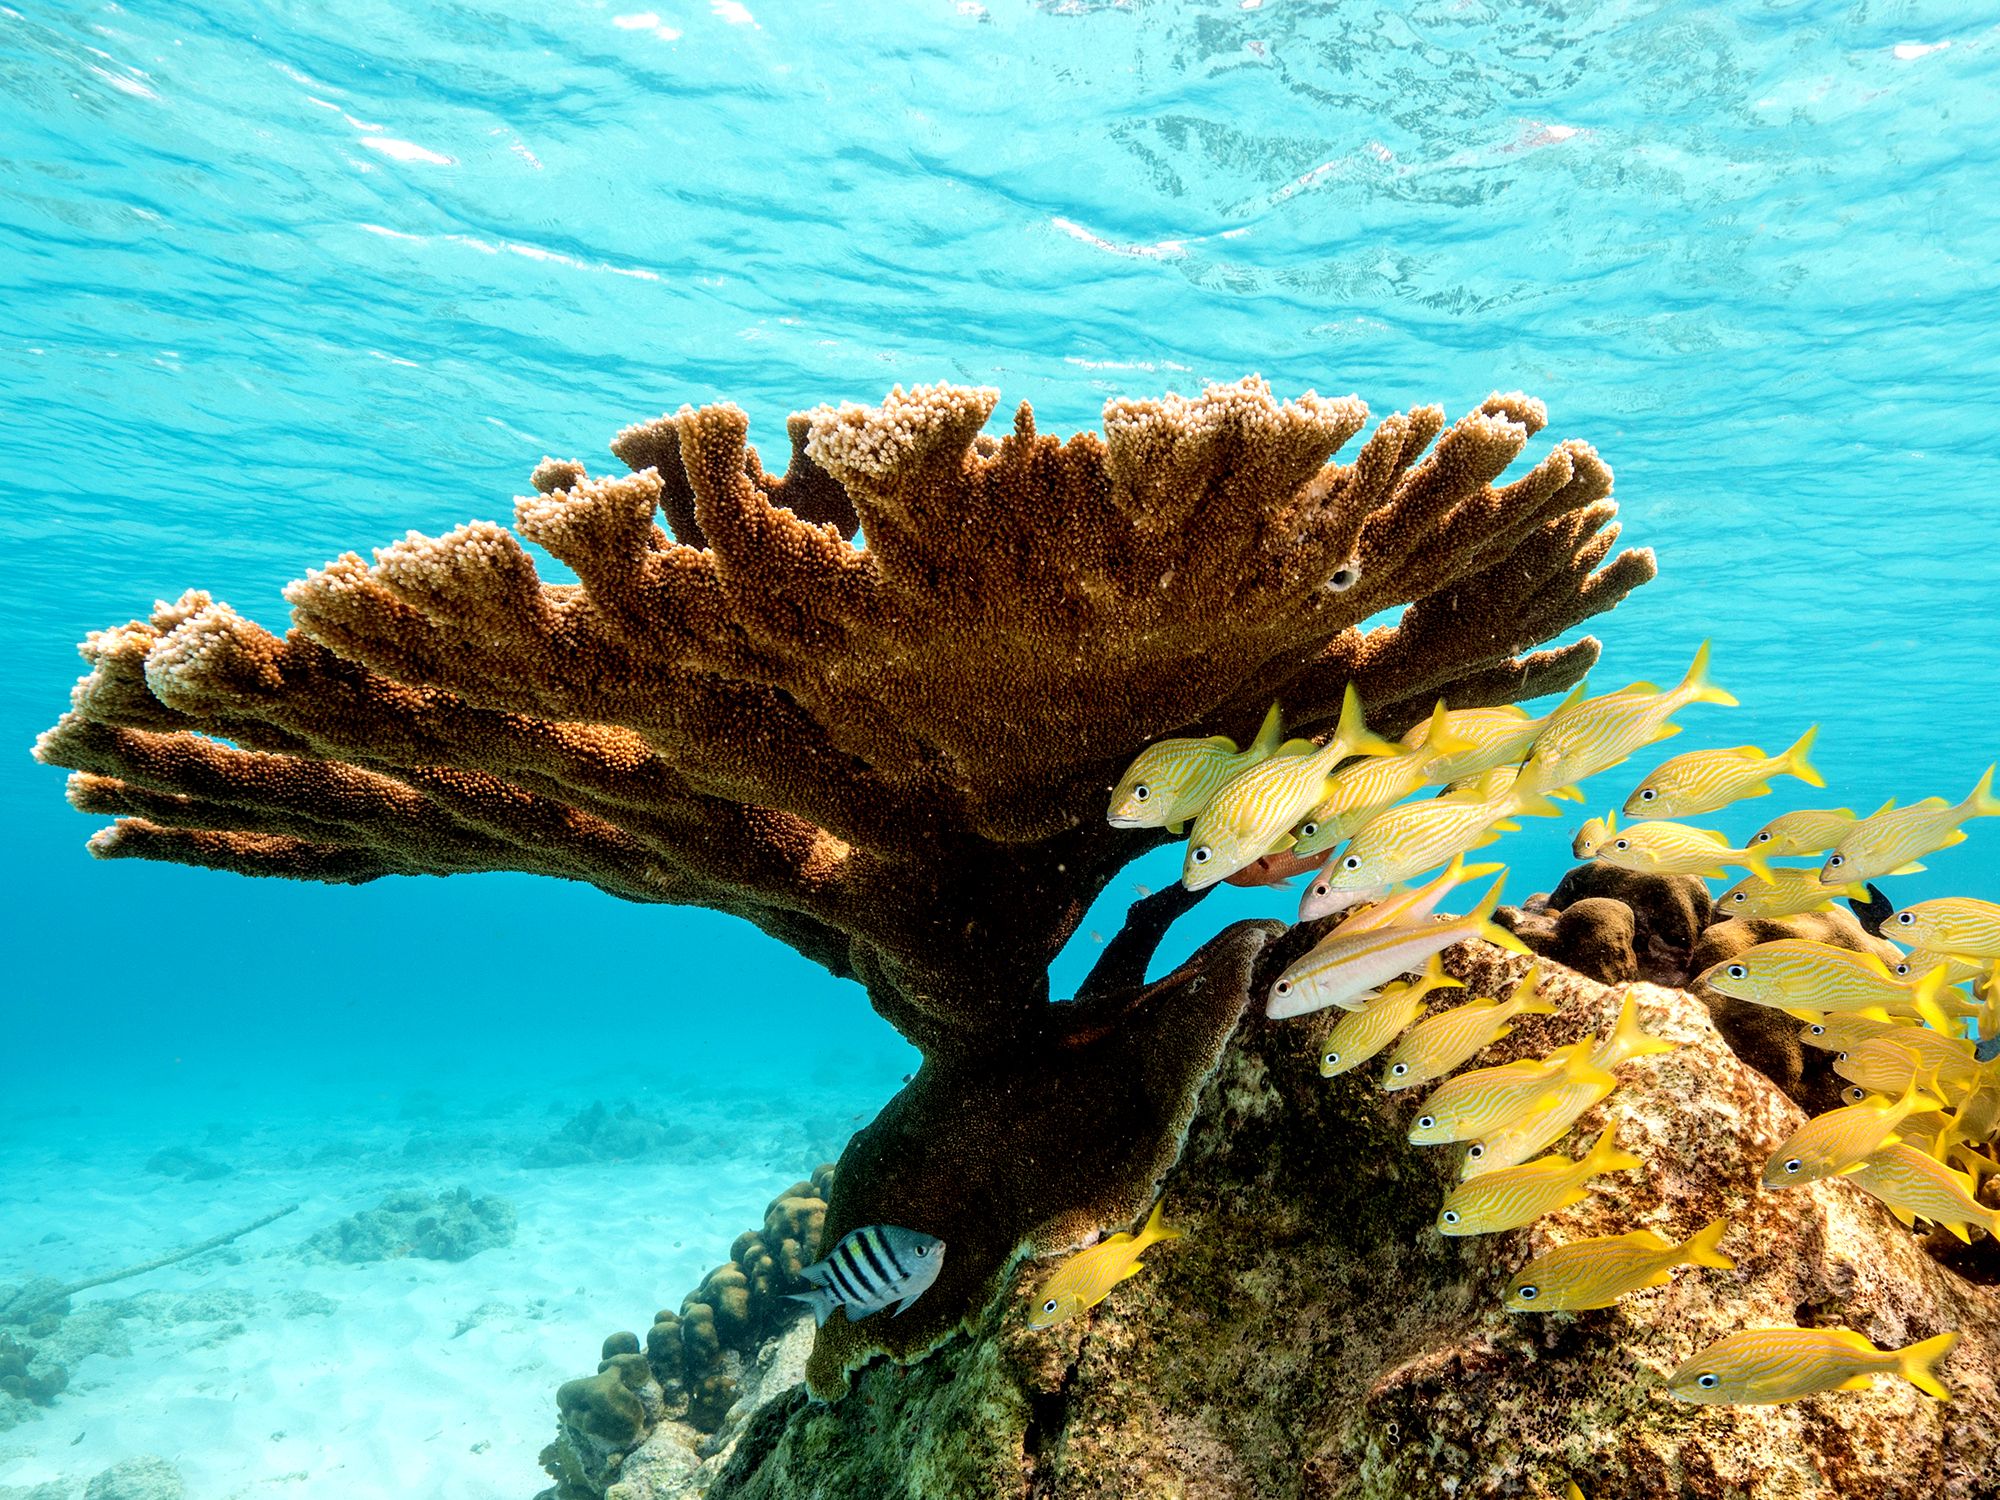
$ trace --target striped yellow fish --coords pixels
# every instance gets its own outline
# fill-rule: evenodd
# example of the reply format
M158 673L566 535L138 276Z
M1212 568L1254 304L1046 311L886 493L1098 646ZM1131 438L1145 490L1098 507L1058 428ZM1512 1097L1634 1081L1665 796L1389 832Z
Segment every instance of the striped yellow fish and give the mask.
M1433 954L1422 977L1414 984L1395 983L1387 986L1358 1011L1344 1015L1323 1040L1320 1052L1320 1072L1322 1077L1338 1077L1376 1056L1425 1012L1427 995L1443 987L1462 987L1462 982L1444 973L1439 955Z
M1503 873L1504 867L1497 864L1465 865L1462 856L1455 856L1450 865L1422 885L1386 893L1363 910L1354 912L1337 925L1334 932L1342 934L1414 925L1429 917L1446 896L1461 883L1487 875Z
M1446 797L1416 802L1391 809L1361 828L1338 859L1330 860L1319 877L1333 890L1392 885L1430 870L1462 853L1492 841L1513 817L1524 815L1558 815L1560 810L1502 767L1480 789L1484 796Z
M1580 681L1557 707L1543 718L1533 718L1515 705L1447 711L1445 731L1465 747L1451 754L1435 754L1428 779L1435 782L1452 782L1474 777L1496 768L1520 763L1526 758L1554 715L1581 702L1586 687ZM1403 736L1403 743L1414 746L1434 730L1427 724L1414 727Z
M1199 814L1229 779L1276 754L1283 739L1279 706L1273 703L1252 743L1239 752L1235 742L1224 736L1164 739L1140 751L1112 791L1108 822L1121 828L1166 827L1178 834L1187 820Z
M1941 966L1945 969L1942 982L1947 988L1975 978L1987 972L1987 964L1971 959L1963 959L1929 950L1912 948L1896 963L1889 966L1898 979L1913 980Z
M1729 1226L1727 1219L1716 1219L1677 1245L1646 1229L1582 1240L1553 1249L1530 1262L1510 1282L1504 1305L1511 1312L1581 1311L1611 1306L1631 1291L1669 1284L1674 1267L1689 1265L1733 1270L1735 1262L1716 1248Z
M1426 1100L1407 1138L1415 1145L1440 1145L1470 1139L1507 1125L1533 1112L1554 1092L1571 1085L1615 1084L1610 1074L1596 1068L1588 1045L1576 1044L1541 1058L1533 1058L1475 1071L1445 1080Z
M1598 1082L1578 1082L1551 1093L1541 1107L1469 1144L1459 1175L1466 1181L1527 1162L1563 1138L1580 1117L1612 1091L1611 1087ZM1675 1044L1645 1033L1639 1019L1636 992L1628 988L1613 1033L1591 1051L1592 1066L1602 1074L1611 1074L1628 1061L1672 1051ZM1580 1045L1592 1047L1591 1040Z
M1326 781L1324 794L1296 829L1291 852L1302 858L1324 853L1431 780L1430 768L1436 757L1430 746L1439 731L1440 712L1420 727L1425 733L1416 746L1342 767ZM1442 742L1448 750L1460 743L1446 735Z
M1555 795L1592 775L1619 764L1637 750L1679 732L1668 720L1679 709L1698 702L1734 706L1736 699L1707 680L1709 645L1704 641L1682 683L1664 693L1642 682L1617 693L1582 701L1553 714L1536 742L1523 774L1543 793Z
M1896 1033L1908 1028L1908 1021L1882 1020L1854 1014L1829 1014L1810 1021L1801 1029L1800 1038L1806 1044L1822 1050L1833 1051L1848 1050L1878 1036Z
M1760 878L1770 879L1771 870L1762 853L1732 848L1720 833L1669 821L1646 821L1611 830L1611 836L1597 846L1593 856L1598 862L1623 869L1652 874L1693 874L1713 877L1722 875L1728 865L1745 867Z
M1616 824L1615 816L1601 818L1595 817L1586 820L1572 840L1572 852L1578 859L1592 859L1615 832Z
M1866 897L1862 887L1827 886L1820 881L1817 869L1807 868L1770 868L1768 879L1753 874L1726 890L1714 900L1717 918L1776 918L1829 908L1837 895L1848 894Z
M1615 1126L1607 1126L1582 1159L1573 1161L1558 1153L1526 1164L1487 1174L1458 1185L1447 1197L1437 1219L1437 1228L1448 1237L1502 1232L1526 1226L1545 1215L1583 1199L1588 1181L1600 1174L1638 1169L1644 1162L1616 1148L1613 1138Z
M1275 849L1322 797L1329 774L1349 756L1387 754L1394 748L1365 729L1358 696L1351 683L1345 691L1338 728L1322 748L1291 754L1282 753L1238 773L1225 784L1195 819L1184 860L1182 884L1190 890L1202 889L1223 880Z
M1937 1400L1950 1396L1933 1371L1956 1342L1957 1332L1947 1332L1900 1350L1882 1351L1858 1333L1849 1330L1814 1328L1764 1328L1745 1330L1725 1338L1690 1359L1668 1377L1668 1392L1681 1400L1701 1404L1758 1404L1786 1402L1827 1391L1869 1389L1875 1374L1897 1374Z
M1834 1072L1871 1092L1896 1097L1920 1079L1934 1078L1945 1091L1947 1102L1953 1102L1974 1085L1979 1071L1970 1042L1918 1027L1906 1026L1835 1053Z
M1882 1020L1897 1014L1918 1014L1940 1031L1949 1031L1948 1010L1940 1002L1942 969L1909 983L1897 978L1881 958L1810 939L1780 939L1752 946L1702 972L1694 980L1730 997L1787 1011L1802 1018L1810 1014L1865 1013Z
M1779 1146L1768 1161L1762 1175L1763 1186L1774 1189L1792 1187L1847 1172L1868 1155L1895 1140L1895 1129L1908 1114L1940 1107L1935 1093L1919 1093L1914 1083L1893 1101L1876 1098L1838 1108L1808 1120Z
M1969 1227L1977 1227L2000 1240L2000 1209L1989 1208L1977 1200L1974 1180L1904 1141L1876 1151L1846 1176L1846 1180L1880 1201L1906 1226L1919 1218L1941 1225L1964 1242L1970 1242Z
M1925 950L1967 958L2000 958L2000 904L1969 897L1946 897L1918 902L1895 910L1883 927L1883 934L1899 942L1915 943Z
M1397 976L1420 971L1429 957L1457 943L1480 937L1517 953L1528 951L1513 934L1489 921L1505 879L1501 876L1473 910L1463 916L1442 920L1425 918L1390 927L1351 926L1335 931L1283 972L1271 986L1265 1014L1275 1020L1311 1013L1331 1005L1358 1010L1365 994Z
M1746 847L1756 848L1768 858L1818 855L1830 850L1856 826L1857 818L1852 809L1841 808L1824 810L1801 810L1783 814L1769 822L1746 842Z
M1625 802L1623 810L1629 816L1676 819L1712 812L1739 801L1769 794L1769 781L1779 775L1791 775L1817 788L1826 783L1805 758L1818 732L1814 725L1780 756L1770 757L1753 745L1690 752L1670 758L1644 779Z
M1028 1321L1030 1328L1046 1329L1071 1318L1104 1300L1117 1283L1138 1273L1143 1267L1138 1258L1154 1245L1181 1237L1181 1231L1163 1225L1163 1200L1156 1204L1138 1235L1123 1231L1067 1257L1038 1291Z
M1923 868L1914 862L1926 854L1955 845L1966 838L1960 825L1975 817L2000 816L2000 800L1991 791L1995 767L1990 765L1970 794L1956 806L1934 797L1906 808L1886 810L1859 822L1844 836L1822 865L1821 878L1828 883L1870 880L1891 873L1903 873Z
M1510 1022L1521 1014L1557 1014L1558 1006L1539 997L1539 965L1532 965L1506 1001L1478 1000L1429 1017L1411 1029L1393 1052L1382 1079L1382 1088L1392 1092L1426 1083L1447 1074L1512 1030Z

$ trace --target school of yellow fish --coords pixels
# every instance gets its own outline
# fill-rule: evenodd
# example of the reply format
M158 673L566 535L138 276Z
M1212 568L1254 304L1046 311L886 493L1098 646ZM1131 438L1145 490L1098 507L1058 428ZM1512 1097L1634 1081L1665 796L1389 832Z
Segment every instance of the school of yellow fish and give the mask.
M1299 921L1347 914L1270 986L1265 1013L1276 1020L1336 1008L1343 1012L1319 1045L1321 1074L1338 1077L1384 1054L1383 1090L1432 1089L1417 1106L1409 1139L1420 1146L1463 1145L1459 1182L1437 1212L1436 1229L1451 1237L1516 1230L1585 1197L1597 1177L1644 1168L1605 1128L1578 1158L1557 1147L1580 1118L1630 1077L1628 1065L1672 1047L1642 1030L1631 991L1611 1032L1504 1065L1456 1071L1510 1031L1516 1016L1552 1013L1534 964L1506 1000L1475 999L1428 1015L1430 999L1461 985L1441 968L1442 951L1475 936L1525 955L1516 936L1491 922L1502 881L1497 878L1463 917L1437 911L1458 885L1503 869L1464 861L1527 817L1560 814L1552 799L1584 800L1576 785L1679 731L1671 716L1692 705L1737 702L1707 679L1707 644L1674 688L1641 683L1591 699L1580 686L1544 718L1514 707L1449 710L1443 704L1395 743L1369 732L1351 686L1334 733L1323 745L1283 738L1276 704L1246 749L1225 738L1164 740L1143 751L1114 789L1109 820L1118 827L1188 829L1183 885L1275 884L1324 855L1302 893ZM1921 1218L1967 1240L1974 1228L2000 1239L2000 1213L1978 1201L1978 1182L2000 1168L2000 903L1948 896L1893 909L1883 934L1905 949L1899 963L1801 938L1758 943L1696 977L1721 993L1798 1017L1806 1044L1836 1052L1835 1070L1850 1083L1842 1106L1809 1120L1772 1154L1761 1181L1771 1191L1836 1176L1879 1200L1906 1226ZM1677 822L1768 793L1778 775L1825 786L1808 759L1816 725L1776 757L1749 745L1676 754L1639 781L1617 815L1589 819L1575 839L1576 855L1634 871L1744 878L1717 897L1717 917L1780 917L1829 908L1837 895L1867 896L1865 881L1922 870L1923 856L1965 840L1965 822L2000 815L1991 768L1962 802L1934 797L1860 818L1847 808L1784 813L1737 846L1721 833ZM1870 1386L1875 1373L1895 1374L1940 1400L1948 1394L1934 1373L1957 1336L1949 1330L1900 1350L1882 1350L1849 1329L1747 1328L1695 1355L1666 1379L1670 1394L1694 1403L1766 1403ZM1596 1309L1669 1281L1678 1266L1732 1269L1719 1219L1674 1243L1649 1229L1576 1241L1541 1254L1511 1279L1504 1305L1518 1314ZM1138 1267L1138 1252L1165 1237L1157 1205L1140 1235L1120 1234L1066 1260L1036 1308L1038 1327L1092 1306ZM1790 869L1769 863L1789 856L1819 861Z

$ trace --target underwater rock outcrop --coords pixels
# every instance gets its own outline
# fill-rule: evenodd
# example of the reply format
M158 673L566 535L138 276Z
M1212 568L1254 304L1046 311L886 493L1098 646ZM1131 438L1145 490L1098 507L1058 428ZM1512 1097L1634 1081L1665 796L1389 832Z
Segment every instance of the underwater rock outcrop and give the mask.
M390 1193L373 1209L364 1210L315 1233L302 1244L300 1254L307 1259L360 1263L407 1257L453 1262L462 1261L486 1249L511 1244L516 1230L516 1211L505 1199L475 1195L465 1187L431 1193L411 1189Z
M2000 1466L2000 1295L1943 1269L1876 1201L1837 1178L1778 1193L1758 1186L1764 1159L1803 1117L1770 1083L1735 1057L1697 998L1647 983L1636 988L1643 1025L1677 1050L1627 1065L1620 1090L1580 1120L1575 1140L1609 1125L1645 1164L1523 1232L1445 1239L1432 1226L1458 1154L1405 1142L1416 1098L1379 1093L1367 1073L1320 1079L1311 1026L1248 1022L1235 1033L1203 1095L1164 1201L1183 1235L1084 1319L1038 1334L1025 1325L1040 1270L1025 1266L963 1338L909 1371L876 1366L857 1376L854 1397L829 1407L797 1388L750 1417L709 1500L849 1494L908 1500L1127 1495L1395 1500L1561 1495L1571 1479L1589 1496L1676 1495L1688 1500L1976 1500L1993 1495ZM1853 1327L1888 1347L1956 1328L1961 1341L1940 1369L1954 1399L1938 1404L1898 1381L1779 1406L1692 1407L1666 1395L1662 1377L1696 1349L1745 1326ZM1512 1273L1555 1243L1647 1226L1675 1239L1721 1216L1734 1271L1692 1270L1601 1312L1518 1315L1501 1308ZM1623 991L1553 969L1544 983L1561 1014L1523 1019L1492 1060L1529 1055L1613 1025ZM1504 995L1526 962L1473 944L1447 954L1447 967L1479 994ZM1260 967L1266 980L1312 936L1301 932L1274 946ZM693 1491L632 1486L618 1500Z
M1496 393L1451 426L1433 406L1386 417L1346 464L1332 458L1367 422L1361 400L1310 395L1280 404L1256 378L1183 397L1109 402L1102 435L1043 436L1024 403L1005 438L983 436L998 392L942 385L792 417L786 474L766 471L734 406L691 407L623 432L612 447L632 473L594 478L577 462L544 461L509 530L484 521L339 559L290 587L294 628L281 639L198 591L85 641L90 672L36 754L69 769L73 805L118 819L90 840L93 853L328 882L506 868L584 880L626 900L697 904L739 915L865 990L926 1061L888 1116L850 1146L826 1220L828 1236L885 1216L951 1244L943 1278L907 1316L821 1330L813 1380L827 1394L875 1350L908 1355L931 1347L986 1298L1016 1253L1056 1251L1146 1200L1213 1055L1254 940L1233 937L1175 984L1142 986L1144 954L1074 1006L1050 1006L1046 968L1106 881L1166 834L1107 827L1103 793L1136 751L1165 734L1249 734L1275 698L1295 733L1327 730L1352 683L1378 729L1398 733L1434 704L1492 705L1568 687L1596 660L1593 638L1533 652L1653 576L1649 553L1616 556L1610 472L1586 443L1565 440L1511 484L1497 482L1547 420L1539 401ZM884 1166L995 1066L1097 1100L1081 1143L1075 1111L991 1094L990 1159L967 1181L946 1154ZM544 583L527 546L551 552L579 582ZM1361 632L1361 621L1401 604L1399 623Z

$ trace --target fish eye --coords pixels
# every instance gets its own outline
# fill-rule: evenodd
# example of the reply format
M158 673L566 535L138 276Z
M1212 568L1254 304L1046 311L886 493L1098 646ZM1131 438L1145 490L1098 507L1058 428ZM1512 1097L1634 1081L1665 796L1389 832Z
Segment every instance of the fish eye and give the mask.
M1621 838L1615 841L1613 847L1619 850L1624 850L1630 848L1629 840Z
M1340 1059L1340 1053L1331 1051L1324 1054L1323 1062L1328 1065L1337 1065Z
M1906 962L1901 962L1896 965L1894 971L1898 977L1907 977L1912 970L1910 965Z
M1333 572L1326 581L1325 587L1330 591L1338 593L1351 589L1360 577L1359 564L1351 561L1342 565Z
M1212 850L1207 846L1198 846L1191 852L1191 857L1196 864L1205 864L1211 856Z
M1530 1284L1517 1289L1516 1296L1523 1301L1533 1301L1538 1295L1538 1287Z
M929 1247L920 1245L915 1248L914 1254L920 1258L927 1256Z
M1867 1090L1858 1085L1853 1085L1844 1091L1843 1097L1851 1103L1857 1104L1863 1102L1868 1096Z
M1719 1377L1712 1373L1703 1373L1697 1377L1697 1385L1704 1390L1711 1390L1719 1386Z
M1755 835L1751 841L1754 845L1769 842L1773 836L1767 831L1763 831Z
M1735 979L1743 979L1747 977L1747 967L1741 964L1730 964L1725 971L1728 977Z
M1729 898L1733 901L1740 904L1747 900L1747 894L1743 892L1732 892Z
M1847 1060L1849 1054L1846 1050L1842 1050L1837 1053L1836 1061L1843 1061Z
M1148 786L1144 784L1139 784L1133 788L1133 795L1136 800L1143 801L1147 799L1150 795L1150 790Z
M1783 1165L1784 1171L1789 1174L1796 1174L1803 1169L1802 1159L1794 1157L1786 1160Z
M1828 858L1827 865L1830 868L1838 868L1845 864L1844 856L1836 853Z
M1291 982L1287 980L1281 979L1276 981L1273 987L1274 993L1281 995L1288 994L1291 989Z
M1906 911L1897 914L1896 917L1897 924L1907 927L1914 925L1914 917L1913 913Z
M1330 888L1328 884L1322 881L1316 884L1313 888L1313 894L1320 896L1324 896L1330 893Z
M1318 823L1309 821L1302 825L1299 831L1299 837L1310 838L1318 831Z
M1417 1122L1419 1128L1427 1130L1435 1127L1436 1121L1434 1116L1427 1114L1419 1118Z
M1446 1209L1441 1216L1443 1222L1448 1225L1457 1225L1460 1221L1460 1215L1458 1211Z
M1390 1070L1392 1075L1398 1077L1406 1075L1410 1069L1408 1063L1397 1063Z
M1478 1160L1484 1157L1486 1150L1483 1144L1474 1142L1468 1149L1467 1154L1469 1160Z
M1809 1027L1810 1033L1815 1036L1824 1036L1826 1033L1826 1026L1822 1023L1811 1023Z
M1042 1305L1042 1311L1046 1313L1051 1313L1055 1312L1058 1306L1058 1301L1054 1298L1048 1298Z
M1642 801L1651 801L1655 799L1657 795L1655 789L1647 788L1640 791L1639 796Z
M1357 870L1361 867L1361 860L1358 856L1350 855L1342 860L1342 868L1350 871Z

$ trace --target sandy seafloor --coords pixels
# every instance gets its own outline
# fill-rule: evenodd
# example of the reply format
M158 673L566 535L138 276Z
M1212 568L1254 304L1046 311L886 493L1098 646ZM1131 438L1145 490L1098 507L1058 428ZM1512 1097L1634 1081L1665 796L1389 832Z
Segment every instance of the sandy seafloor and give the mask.
M0 1288L39 1274L72 1281L201 1241L296 1201L297 1213L198 1259L80 1295L60 1337L74 1351L69 1388L46 1410L1 1398L0 1445L0 1498L73 1500L109 1465L150 1454L173 1464L194 1500L263 1496L350 1500L532 1496L545 1482L535 1457L554 1432L553 1391L562 1380L593 1372L600 1339L679 1302L782 1188L825 1159L896 1089L901 1056L884 1051L809 1082L634 1102L639 1114L663 1121L662 1145L640 1159L531 1167L527 1158L594 1100L618 1107L616 1091L543 1087L448 1100L421 1089L356 1104L294 1100L284 1110L246 1111L224 1094L168 1118L141 1108L108 1116L92 1102L0 1100ZM355 1264L311 1258L301 1248L308 1237L398 1190L459 1188L508 1200L519 1219L513 1241L456 1263L407 1257ZM191 1181L148 1168L158 1152L179 1150L228 1168L225 1176Z

